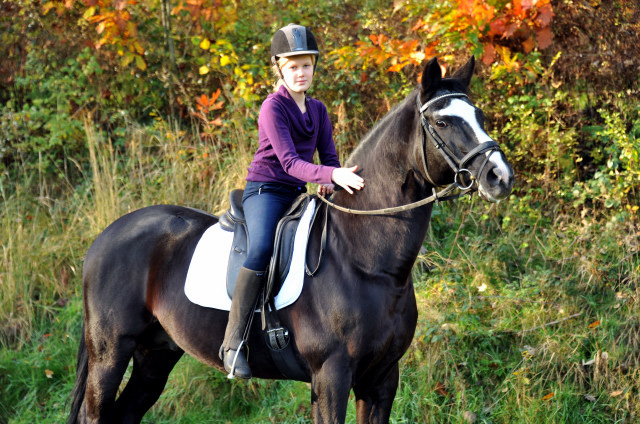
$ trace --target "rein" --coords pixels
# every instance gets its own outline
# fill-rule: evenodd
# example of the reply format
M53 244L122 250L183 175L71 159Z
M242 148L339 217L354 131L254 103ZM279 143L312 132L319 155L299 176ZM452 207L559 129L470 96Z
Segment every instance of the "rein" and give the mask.
M337 205L321 196L318 196L322 201L333 208L346 213L358 215L386 215L405 211L417 208L432 202L446 201L458 198L477 190L476 180L469 169L464 167L477 156L488 151L501 151L498 143L492 140L480 144L459 160L454 153L445 143L434 128L428 121L424 115L428 108L438 101L445 98L456 97L469 98L465 93L449 93L434 98L422 105L419 93L416 97L417 106L422 128L421 158L427 180L434 186L438 186L429 175L426 156L426 141L429 137L455 173L454 182L438 192L433 188L433 195L426 198L406 205L372 210L362 210L352 209ZM491 155L489 153L478 171L478 175L481 174ZM455 189L461 190L458 194L448 195ZM464 183L465 178L469 180L468 184Z
M433 195L419 201L404 205L395 207L384 208L372 210L360 210L343 207L336 204L328 200L321 196L318 196L322 201L333 208L346 213L358 215L386 215L414 209L435 201L435 202L451 200L461 197L470 192L475 191L475 188L460 188L458 184L454 182L442 190L436 193L434 187L433 191ZM447 195L456 189L461 189L461 192L453 195Z

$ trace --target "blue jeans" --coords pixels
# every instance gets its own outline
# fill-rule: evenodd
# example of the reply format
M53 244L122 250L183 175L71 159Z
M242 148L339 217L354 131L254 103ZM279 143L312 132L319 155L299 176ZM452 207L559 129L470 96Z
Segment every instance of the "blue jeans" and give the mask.
M284 213L298 196L306 192L306 186L292 186L276 183L254 182L248 181L245 188L242 202L247 225L249 240L248 254L243 266L253 271L263 271L267 269L273 252L275 233L278 222Z

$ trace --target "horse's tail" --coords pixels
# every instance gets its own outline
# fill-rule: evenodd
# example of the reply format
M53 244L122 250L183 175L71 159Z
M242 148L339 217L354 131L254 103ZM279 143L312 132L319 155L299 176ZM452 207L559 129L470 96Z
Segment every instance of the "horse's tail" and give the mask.
M85 329L83 324L77 358L77 365L75 385L71 395L72 397L72 401L70 414L66 424L77 424L80 411L85 396L88 373L88 354L85 339Z

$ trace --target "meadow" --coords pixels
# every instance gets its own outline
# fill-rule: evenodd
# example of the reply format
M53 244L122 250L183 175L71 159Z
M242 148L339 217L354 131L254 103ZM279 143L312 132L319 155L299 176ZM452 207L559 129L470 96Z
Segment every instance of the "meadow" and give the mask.
M144 15L149 11L159 14L159 2L144 0L124 7L138 23L138 39L107 32L95 34L98 12L81 3L46 2L44 9L38 2L7 3L0 21L3 57L18 70L0 67L0 345L0 424L63 423L68 412L82 321L81 275L84 255L94 238L115 218L151 204L179 204L221 214L231 189L240 188L257 143L256 119L262 97L272 88L263 60L270 40L262 35L286 20L314 23L327 49L311 95L325 101L330 112L339 153L343 161L368 129L415 86L421 62L409 37L419 36L422 52L438 54L450 71L474 52L481 63L472 85L472 98L487 114L488 128L514 166L517 182L511 197L495 205L473 196L435 206L429 232L413 272L420 317L412 345L401 361L400 381L391 423L635 423L640 421L640 98L638 74L638 46L640 9L625 2L611 1L611 7L599 7L601 2L539 1L520 21L539 31L532 47L516 33L495 35L477 19L462 29L459 22L476 17L457 2L385 2L329 1L321 6L307 0L291 5L253 0L246 4L264 6L264 16L225 0L208 4L209 25L182 11L175 12L172 34L178 53L174 70L163 46L163 26ZM227 381L226 376L185 355L172 373L163 395L145 418L144 423L310 423L310 391L306 383L278 381ZM509 19L521 2L477 1L476 5L490 4L497 19ZM552 3L554 43L543 48L547 28ZM95 43L109 36L99 49L87 49L84 37ZM346 422L355 423L355 407L351 401ZM16 50L28 28L30 45ZM166 77L171 72L183 74L180 80ZM484 62L493 47L496 60Z
M621 221L597 214L571 215L541 199L515 194L501 204L488 204L476 197L440 204L434 211L431 229L414 272L420 315L414 342L402 361L402 373L392 422L537 422L632 422L639 417L640 347L638 232L634 220ZM185 204L215 212L223 211L228 189L242 185L243 167L250 159L249 147L238 138L238 148L224 156L215 150L190 152L180 135L161 122L154 130L130 127L131 145L127 154L119 154L86 122L92 172L83 186L56 188L57 199L45 181L33 183L26 174L9 196L3 186L2 221L3 252L2 350L0 354L0 422L37 423L64 422L75 371L75 358L82 318L80 283L83 254L102 228L118 216L136 208L155 203ZM230 382L223 375L185 356L174 371L162 397L145 422L288 422L309 422L310 395L306 383L264 381ZM217 168L208 183L198 171L213 162ZM32 196L27 187L38 187L38 196ZM355 421L352 404L349 423Z

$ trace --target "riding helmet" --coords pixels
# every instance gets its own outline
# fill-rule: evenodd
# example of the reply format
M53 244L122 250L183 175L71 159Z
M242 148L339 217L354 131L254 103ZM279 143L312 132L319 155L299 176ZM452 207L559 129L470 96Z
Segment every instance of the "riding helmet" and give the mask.
M271 60L272 64L276 64L277 59L281 57L285 57L297 55L303 55L307 54L316 56L316 63L319 55L318 45L310 29L302 25L290 24L279 29L272 38L271 49Z

